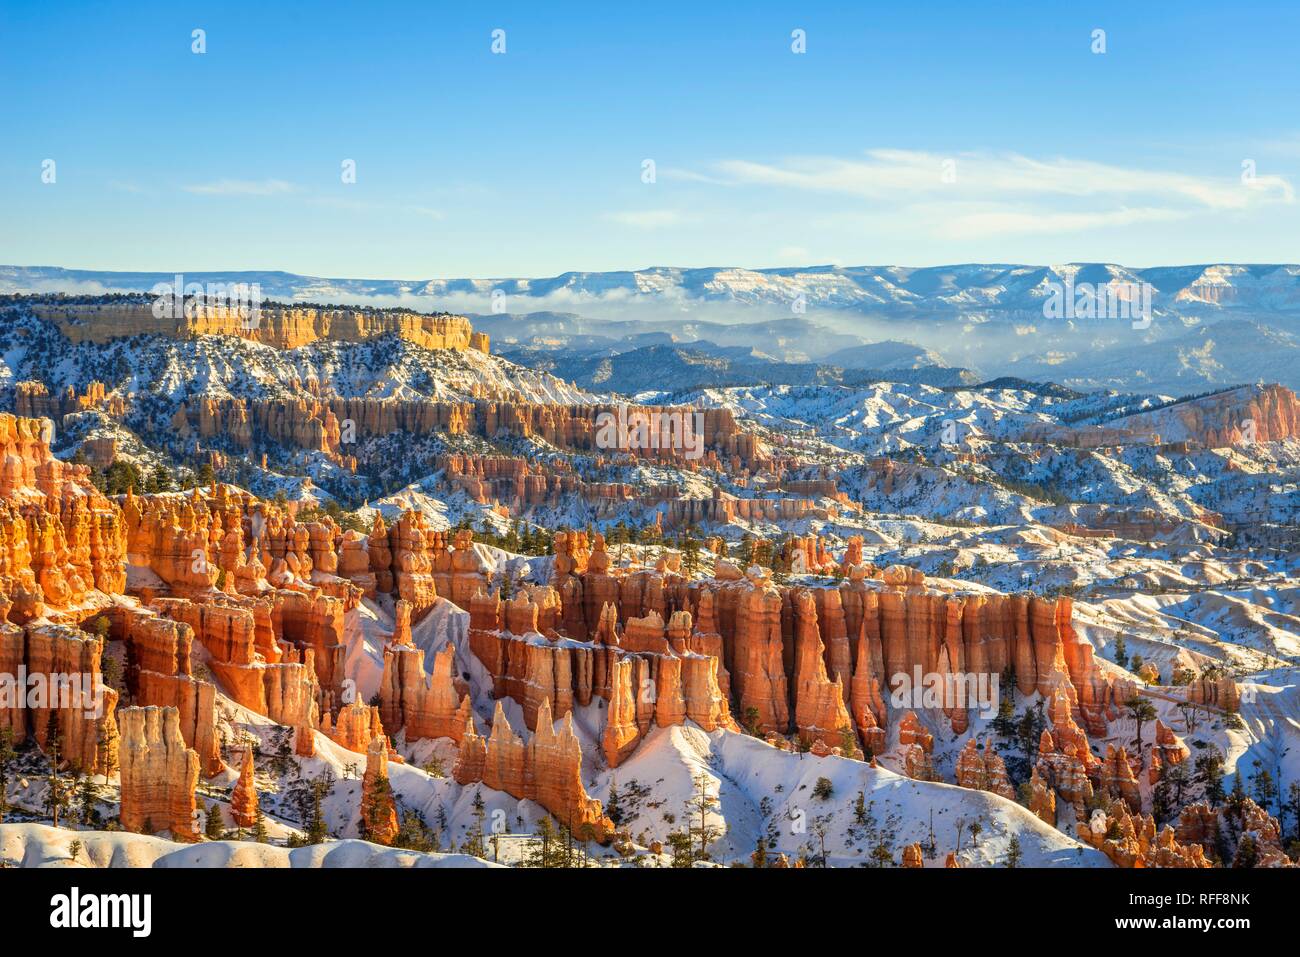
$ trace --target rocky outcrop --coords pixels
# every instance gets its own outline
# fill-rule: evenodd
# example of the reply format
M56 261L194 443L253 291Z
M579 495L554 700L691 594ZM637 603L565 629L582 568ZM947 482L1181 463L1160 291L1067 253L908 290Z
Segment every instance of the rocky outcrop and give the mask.
M956 764L956 782L963 787L987 791L1011 800L1015 800L1015 792L1010 782L1004 761L997 753L991 742L986 742L982 748L974 738L970 738L958 756Z
M340 746L352 751L365 754L372 740L385 733L379 708L368 704L357 698L339 708L337 716L327 712L322 720L320 731Z
M1057 822L1056 795L1039 774L1037 766L1032 769L1028 785L1029 810L1043 821L1054 828Z
M521 799L535 800L580 840L594 840L604 844L610 839L614 825L604 813L599 801L588 797L581 781L581 747L573 727L571 715L566 716L559 732L554 730L549 703L544 701L539 712L537 732L527 744L513 732L498 701L494 714L490 737L486 740L474 729L472 717L467 723L453 777L462 786L477 782Z
M1296 865L1283 850L1280 823L1250 798L1243 796L1213 808L1203 801L1182 808L1175 833L1177 842L1191 847L1208 857L1217 859L1222 854L1227 858L1219 862L1226 866L1285 867ZM1248 836L1250 840L1251 855L1242 853L1242 842Z
M933 735L921 724L920 720L914 711L907 711L901 718L898 725L898 734L899 744L903 746L917 745L928 753L932 751L934 742Z
M642 659L624 658L614 660L611 670L611 690L604 731L602 735L602 749L610 767L617 767L635 748L641 734L637 719L636 692L640 687L635 674Z
M795 725L801 739L807 746L818 740L828 748L837 747L858 753L857 741L853 722L844 703L843 682L841 675L851 674L851 667L846 660L832 682L827 675L826 650L818 630L817 606L812 593L805 589L794 594L796 631L795 648ZM833 592L835 604L838 608L838 592ZM842 646L847 654L847 641L841 641Z
M738 700L739 711L745 724L763 732L772 731L786 733L790 719L789 700L783 650L781 617L782 595L771 583L769 577L757 568L751 567L735 601L733 653L734 665L729 666L732 688Z
M391 845L398 833L398 822L395 803L388 777L388 764L389 746L386 738L380 734L372 740L366 750L366 766L363 778L359 828L363 837L370 842L386 846Z
M1279 384L1246 386L1175 403L1165 407L1124 417L1110 424L1116 427L1157 433L1163 442L1193 441L1208 449L1238 445L1245 441L1270 442L1300 436L1300 401L1292 391Z
M1214 673L1200 676L1187 687L1187 699L1194 703L1232 713L1238 712L1240 705L1240 691L1232 676Z
M1123 800L1136 815L1142 811L1141 797L1139 785L1125 748L1107 744L1106 755L1101 767L1101 787L1111 797Z
M422 399L321 397L301 394L289 399L252 399L208 396L182 406L173 428L184 437L208 438L216 435L242 449L271 442L287 447L323 452L340 461L341 422L351 421L358 442L367 437L407 432L419 438L435 432L493 439L505 435L541 440L565 450L602 454L612 448L620 455L673 462L688 467L758 468L770 461L770 453L755 433L741 430L731 410L588 404L574 405L482 398L466 401L438 401ZM681 442L648 446L597 441L604 422L638 414L661 416L665 414L702 415L701 446L692 443L692 458Z
M184 742L199 755L201 772L206 777L210 777L226 769L221 757L217 730L216 689L212 683L195 679L189 675L164 675L154 672L142 671L137 677L136 705L170 707L177 711Z
M223 691L240 705L297 730L298 754L312 754L312 729L316 728L323 694L315 669L317 647L323 647L329 655L341 688L342 670L342 627L339 600L290 592L269 591L261 598L216 594L203 596L203 601L172 598L155 599L154 609L181 624L185 632L170 632L157 625L132 625L127 633L150 638L150 648L163 633L196 635L209 654L208 665ZM178 639L185 648L184 655L161 642L163 663L173 656L186 659L183 675L188 673L188 643ZM205 774L211 773L209 760L205 757ZM205 744L199 754L210 754Z
M229 806L231 818L239 828L253 828L258 820L259 801L256 783L256 772L253 747L246 747L239 777L232 791Z
M435 554L442 546L441 535L427 528L422 513L408 511L388 530L389 552L391 559L390 575L393 582L392 589L399 598L409 603L416 621L437 602L438 594L433 573Z
M182 841L198 840L194 795L200 771L199 755L186 746L181 732L178 711L174 708L134 707L121 709L117 717L121 732L120 758L121 770L120 820L124 829L141 833L169 831L174 839Z
M58 735L60 753L65 764L89 774L108 774L119 765L119 736L114 716L118 700L118 693L104 684L101 665L102 645L98 639L67 625L40 623L17 629L13 625L0 630L0 656L12 681L24 675L27 682L26 695L12 692L4 697L13 699L0 723L14 731L15 741L22 741L30 733L42 750L49 751L51 733Z
M52 456L47 441L48 423L0 413L0 590L14 602L14 620L21 622L42 615L45 605L60 609L83 602L91 588L120 593L125 585L125 537L121 514L91 485L89 466L64 463Z
M423 348L488 351L488 335L474 332L468 318L444 313L431 315L400 310L371 310L351 308L315 308L266 303L257 305L256 316L225 305L209 305L191 298L175 302L174 308L156 310L153 298L137 302L37 304L32 307L37 316L55 324L71 342L105 343L115 338L146 334L186 340L208 335L236 336L282 349L294 349L322 339L355 342L393 334Z
M466 685L458 689L454 673L455 648L449 643L434 658L432 673L426 676L424 652L410 644L392 643L385 648L383 672L380 684L380 711L384 724L392 734L404 731L407 742L425 738L448 737L459 743L471 708Z
M1087 825L1078 829L1080 838L1106 855L1116 866L1124 868L1207 868L1212 866L1205 856L1204 848L1196 843L1183 843L1173 827L1167 826L1158 833L1153 817L1133 811L1126 801L1114 800L1092 812Z

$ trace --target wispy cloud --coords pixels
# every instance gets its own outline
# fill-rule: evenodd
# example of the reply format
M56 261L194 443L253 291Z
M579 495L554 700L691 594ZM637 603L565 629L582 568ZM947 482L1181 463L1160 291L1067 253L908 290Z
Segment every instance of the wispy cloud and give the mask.
M762 162L728 158L695 175L683 170L676 178L703 183L855 198L863 203L845 203L829 215L849 219L870 215L872 228L899 226L940 238L962 240L993 236L1073 233L1184 219L1203 213L1232 213L1294 203L1296 190L1287 178L1262 171L1249 177L1234 169L1218 177L1117 165L1063 157L1037 158L1015 153L969 152L948 155L925 151L875 149L854 157L809 156Z
M1148 204L1157 199L1186 201L1211 209L1241 209L1258 202L1294 202L1294 190L1289 180L1277 175L1257 175L1247 184L1237 174L1213 177L1126 167L1067 158L1037 159L1019 154L970 152L948 155L929 152L879 149L865 152L864 158L801 157L770 164L736 159L716 163L717 171L734 184L764 185L853 195L876 200L898 199L901 193L930 195L949 190L965 198L1024 198L1036 195L1071 197L1142 196Z
M677 225L683 222L685 218L679 211L670 209L653 209L649 210L620 211L607 213L604 218L617 223L640 229L654 229Z
M222 179L213 182L187 185L182 187L186 192L203 195L252 196L269 196L295 192L297 188L291 183L279 179L249 180Z

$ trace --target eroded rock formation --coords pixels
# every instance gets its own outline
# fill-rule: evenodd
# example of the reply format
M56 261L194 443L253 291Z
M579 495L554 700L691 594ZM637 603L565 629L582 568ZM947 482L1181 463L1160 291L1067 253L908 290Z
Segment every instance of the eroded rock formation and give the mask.
M122 708L116 715L121 733L120 755L121 785L120 819L125 829L142 833L169 831L176 840L193 841L198 839L194 796L200 771L199 754L186 746L181 732L179 712L174 708L150 707Z
M607 843L614 828L598 800L588 797L581 780L581 747L573 727L571 715L566 716L558 732L554 730L549 703L544 700L539 711L537 731L526 744L511 728L498 700L489 737L485 740L474 728L472 716L467 722L453 776L458 783L465 785L481 781L485 786L508 793L515 797L535 800L580 839Z
M391 845L398 832L398 822L395 803L388 777L389 744L384 735L377 735L366 748L366 766L364 774L360 810L360 830L365 839L381 845Z

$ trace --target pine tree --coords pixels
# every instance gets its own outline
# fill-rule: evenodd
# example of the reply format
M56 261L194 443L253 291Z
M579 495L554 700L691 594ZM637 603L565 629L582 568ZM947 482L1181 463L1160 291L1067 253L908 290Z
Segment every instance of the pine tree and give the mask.
M99 787L94 781L92 776L87 775L78 777L76 792L80 813L80 820L83 825L93 825L99 816L96 806L99 795Z
M997 714L992 723L993 730L1001 738L1011 738L1015 733L1014 704L1014 691L1003 693L1000 697ZM1007 689L1014 689L1014 684L1006 684Z
M1279 815L1280 821L1284 822L1287 812L1296 821L1296 840L1300 841L1300 782L1293 782L1288 787L1288 799L1283 805Z
M1027 761L1033 762L1040 742L1041 734L1045 727L1046 721L1042 709L1042 702L1038 701L1033 708L1027 708L1017 728L1017 735Z
M310 783L309 809L306 834L306 843L311 845L323 843L328 835L323 813L323 801L333 790L333 776L328 770L322 775Z
M223 839L223 823L219 807L215 802L207 807L204 834L207 839L215 841Z
M259 801L256 809L252 837L255 842L262 844L269 844L269 836L264 814Z
M1254 837L1250 834L1245 834L1239 842L1231 866L1235 869L1244 869L1254 868L1258 861L1258 845Z
M485 805L480 790L476 790L472 805L475 824L462 847L462 852L480 858L486 858L486 847L484 837L483 822L486 814Z
M537 839L533 842L529 852L525 859L525 866L531 867L552 868L563 866L564 851L558 844L555 829L549 817L542 817L537 824Z
M1266 767L1262 767L1260 761L1256 760L1252 763L1257 771L1252 781L1252 795L1257 804L1263 809L1268 810L1276 804L1279 794L1277 785L1271 773Z
M1008 844L1007 855L1005 859L1005 868L1015 869L1019 867L1023 858L1020 841L1018 835L1013 834Z
M1153 705L1147 698L1135 695L1124 702L1125 707L1137 725L1135 741L1139 760L1139 768L1145 767L1145 754L1143 750L1142 731L1145 722L1156 719L1157 713Z
M616 781L612 781L605 807L605 813L616 827L622 822L623 814L620 802L620 796L617 787Z
M61 751L62 740L57 725L57 710L51 709L49 713L46 742L48 769L45 802L46 809L51 817L52 825L57 828L61 812L67 807L68 793L59 774L59 768L62 762Z
M1195 771L1194 780L1203 785L1205 798L1211 806L1216 808L1223 802L1225 795L1223 786L1224 770L1224 762L1222 754L1216 751L1198 756L1195 762Z
M688 826L688 833L698 839L698 849L694 853L694 860L709 860L708 846L720 836L719 828L707 825L707 813L718 804L717 798L708 792L709 777L703 771L693 777L694 794L688 805L688 811L693 814L698 814L698 823L693 827Z

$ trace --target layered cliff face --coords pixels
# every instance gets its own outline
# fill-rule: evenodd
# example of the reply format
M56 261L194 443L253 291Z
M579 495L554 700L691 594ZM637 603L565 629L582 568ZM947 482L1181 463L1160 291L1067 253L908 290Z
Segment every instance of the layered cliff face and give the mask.
M852 668L844 661L833 682L828 676L826 661L826 649L818 630L817 604L811 592L801 589L794 596L796 626L794 683L795 708L795 725L802 741L807 745L819 740L826 747L841 747L850 757L858 753L854 726L846 706L842 675L850 674Z
M133 662L133 668L126 678L137 704L173 707L178 711L180 726L187 745L199 753L203 776L212 776L223 769L216 729L216 688L212 683L195 679L191 673L191 655L194 632L186 623L127 609L122 635L129 648L128 661Z
M70 465L53 458L48 445L48 423L0 413L0 587L26 618L40 617L48 606L57 610L83 601L91 589L121 593L125 584L125 537L120 512L89 483L89 466Z
M612 571L600 536L590 548L582 532L557 536L554 587L561 606L556 617L558 632L604 647L617 644L620 655L661 655L669 640L665 620L679 611L698 610L703 627L689 632L687 646L717 660L717 683L744 725L766 735L799 733L810 746L882 752L895 713L921 706L941 713L957 734L966 730L971 712L995 709L1003 676L1010 673L1020 693L1062 698L1061 733L1079 751L1087 750L1085 732L1102 735L1132 689L1101 672L1091 645L1075 634L1071 600L991 593L959 594L935 588L915 569L895 565L882 571L858 563L845 566L846 580L833 586L794 590L777 586L757 567L744 574L720 560L713 579L690 581L669 568ZM530 665L510 663L511 643L499 635L502 614L485 601L471 606L471 646L497 680L496 694L517 697L531 718L540 697L548 697L557 710L565 706L553 688L577 689L568 674L586 674L587 646L536 639ZM598 652L591 658L593 692L611 701L604 746L611 764L624 759L656 709L640 701L642 687L655 688L660 672L633 661L621 666ZM826 563L817 543L810 541L797 548L806 562ZM672 686L663 713L674 714Z
M228 307L207 306L189 299L172 307L170 300L156 310L153 299L136 303L40 304L33 306L33 313L57 326L72 342L103 343L115 338L151 334L186 340L208 335L236 336L282 349L292 349L323 339L355 342L386 335L396 335L424 348L488 351L488 335L474 332L468 318L447 314L429 315L400 310L322 309L265 303L243 313Z
M1194 441L1208 449L1237 445L1243 442L1270 442L1300 436L1300 401L1290 389L1275 384L1243 387L1220 392L1122 418L1115 424L1130 429L1140 429L1158 434L1164 442Z
M111 774L119 760L118 732L114 716L119 694L104 684L101 663L103 647L98 639L69 626L41 622L24 628L9 624L0 625L0 673L6 683L0 714L0 729L9 728L16 742L23 742L30 734L42 749L48 751L52 734L58 734L60 753L65 764L88 774Z
M520 513L537 506L559 506L567 499L575 497L597 506L597 515L615 516L624 504L635 500L647 504L658 504L678 498L678 490L674 485L645 489L627 482L589 482L570 471L563 460L543 465L522 457L465 455L460 453L438 457L434 467L443 473L443 480L449 488L462 492L480 504L506 505L512 513Z
M604 813L600 801L588 797L581 780L581 747L569 714L558 732L554 728L549 703L543 702L539 710L537 731L527 743L515 734L498 701L494 715L490 736L485 740L474 727L472 716L467 722L453 776L462 786L478 782L518 798L535 800L580 839L608 843L615 826Z
M695 633L690 612L676 612L667 623L656 613L629 619L626 631L619 628L614 604L606 603L590 642L564 638L554 630L566 617L556 590L536 587L503 604L497 595L476 594L470 604L469 646L492 677L494 697L513 697L522 707L528 728L536 730L543 705L552 714L565 718L575 705L587 705L595 694L609 701L602 745L611 767L630 754L652 724L670 726L690 719L706 730L736 728L718 678L718 657L700 652L715 636Z
M403 431L418 437L438 433L495 439L501 435L540 440L565 450L674 462L685 467L696 465L729 466L738 470L759 468L769 461L770 453L753 433L741 430L730 410L589 404L575 405L547 404L486 398L469 401L441 401L388 398L349 398L300 395L290 399L250 399L206 396L179 407L172 424L181 437L220 438L243 450L274 443L285 447L328 453L338 461L368 437L386 437ZM700 416L701 429L688 450L682 443L650 444L607 433L607 423L632 415L659 416L665 415ZM342 425L350 422L347 443Z
M154 606L160 613L182 624L204 647L210 655L208 665L224 693L243 706L297 730L300 753L308 753L311 732L317 725L323 691L315 670L316 652L315 647L298 648L285 628L285 612L277 616L274 599L240 597L215 594L207 604L180 598L156 599ZM341 664L336 667L341 682ZM341 624L338 645L341 649Z
M435 657L431 674L426 674L424 652L411 644L408 624L405 630L394 634L392 642L384 649L383 668L379 694L381 701L379 712L385 725L393 735L403 731L408 742L426 738L448 737L459 743L467 720L472 712L467 686L457 687L458 677L454 675L455 647L448 643ZM399 610L410 606L399 601Z
M175 708L134 707L121 709L117 716L121 732L120 760L121 780L120 819L125 829L142 833L170 831L175 840L193 841L199 838L194 795L200 772L200 760L197 753L186 747L180 726L180 714Z

